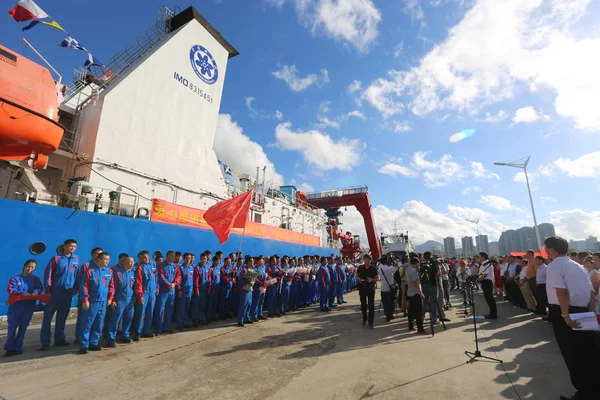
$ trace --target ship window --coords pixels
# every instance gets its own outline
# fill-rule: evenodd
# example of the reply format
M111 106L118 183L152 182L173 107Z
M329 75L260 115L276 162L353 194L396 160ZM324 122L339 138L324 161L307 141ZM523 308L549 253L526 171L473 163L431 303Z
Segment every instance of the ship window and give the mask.
M17 56L5 50L0 48L0 56L4 57L14 62L17 62Z
M29 249L30 253L34 255L38 255L42 253L46 250L46 246L44 243L40 242L36 242L32 244L31 245Z
M254 222L261 223L262 221L262 215L260 214L255 214L254 217Z

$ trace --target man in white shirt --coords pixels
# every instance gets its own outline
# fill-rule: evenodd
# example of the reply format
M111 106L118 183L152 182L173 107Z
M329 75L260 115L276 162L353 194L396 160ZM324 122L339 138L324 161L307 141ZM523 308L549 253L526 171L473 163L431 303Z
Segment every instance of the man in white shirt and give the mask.
M493 291L494 289L494 281L493 264L489 261L487 252L479 252L479 260L480 264L478 272L483 292L486 301L490 310L489 314L485 315L485 319L497 319L497 309Z
M536 268L536 285L534 291L534 296L536 300L536 315L547 316L547 307L548 301L546 291L547 268L544 257L540 256L535 256L534 261Z
M393 318L395 293L395 287L394 274L397 270L396 267L389 265L390 261L387 255L385 255L381 258L382 262L379 268L378 272L381 284L381 299L386 317L386 322L390 322Z
M600 392L600 383L595 368L590 368L590 360L598 360L600 356L598 340L595 332L574 330L579 327L579 323L570 319L570 314L588 312L593 289L588 277L587 273L581 265L573 261L567 256L568 248L568 243L565 239L555 236L547 238L544 242L548 255L553 261L548 265L546 273L546 286L550 315L556 340L566 365L569 370L572 384L578 392L573 396L559 396L563 400L570 399L585 400L597 399Z

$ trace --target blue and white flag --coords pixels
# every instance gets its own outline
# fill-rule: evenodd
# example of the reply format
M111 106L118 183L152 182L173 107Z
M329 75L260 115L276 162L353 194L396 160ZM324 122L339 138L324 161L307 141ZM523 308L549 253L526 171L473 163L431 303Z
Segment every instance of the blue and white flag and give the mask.
M81 46L77 40L68 35L68 36L58 45L62 47L69 48L79 50L87 51L86 47Z
M223 171L225 175L232 175L232 170L228 165L224 163L220 160L218 160L219 165L223 168Z
M101 62L95 57L90 53L88 51L88 57L84 64L85 69L86 68L88 68L91 66L98 66L104 68L104 64Z

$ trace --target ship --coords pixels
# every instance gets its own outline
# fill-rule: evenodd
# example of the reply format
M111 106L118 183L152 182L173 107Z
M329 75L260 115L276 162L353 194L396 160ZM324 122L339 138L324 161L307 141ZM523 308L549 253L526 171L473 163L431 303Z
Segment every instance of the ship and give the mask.
M0 45L0 100L3 110L0 114L0 213L5 234L0 244L0 282L6 282L20 271L24 260L38 260L38 276L66 238L78 240L77 252L82 263L87 261L92 248L98 246L113 254L172 249L200 253L207 249L256 255L320 255L343 254L353 258L364 252L357 236L339 229L338 207L356 206L364 218L371 254L377 259L381 254L381 244L377 235L367 187L363 186L310 193L301 192L294 186L266 187L266 167L257 165L255 171L235 171L219 160L213 148L227 64L240 53L192 6L183 10L161 6L151 27L104 64L75 69L73 81L67 84L52 76L50 69ZM234 229L228 241L222 246L202 215L210 206L253 189L253 197L245 229ZM0 315L6 315L7 292L0 292Z
M408 231L404 232L398 229L398 225L396 221L393 225L393 234L387 234L381 233L380 240L382 247L382 254L390 254L394 256L399 260L401 260L409 255L408 254L415 251L414 247L410 240Z

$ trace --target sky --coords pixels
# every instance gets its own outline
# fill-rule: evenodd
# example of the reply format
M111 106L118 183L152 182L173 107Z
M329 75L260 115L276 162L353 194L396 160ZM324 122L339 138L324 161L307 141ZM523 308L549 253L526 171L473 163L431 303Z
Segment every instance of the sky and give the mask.
M192 4L241 54L229 60L215 143L218 157L238 171L253 174L257 166L267 166L268 185L292 184L307 192L363 185L368 185L378 232L392 232L394 223L410 233L415 243L476 234L475 225L466 220L479 219L479 231L496 241L503 230L534 224L524 175L520 169L492 165L496 162L510 162L530 156L528 171L538 222L553 222L558 234L572 240L600 234L600 78L600 0L205 0L179 4L183 9ZM87 0L40 1L36 2L100 60L106 60L152 26L160 2L149 0L92 2ZM25 36L69 81L74 67L83 64L85 53L55 46L65 38L63 32L41 25L23 34L18 24L5 13L0 24L2 44L30 58L36 57L19 42ZM361 217L352 207L344 211L343 228L354 233L365 233ZM459 142L449 142L450 136L471 129L476 132ZM16 0L4 2L7 12Z

